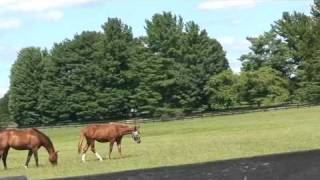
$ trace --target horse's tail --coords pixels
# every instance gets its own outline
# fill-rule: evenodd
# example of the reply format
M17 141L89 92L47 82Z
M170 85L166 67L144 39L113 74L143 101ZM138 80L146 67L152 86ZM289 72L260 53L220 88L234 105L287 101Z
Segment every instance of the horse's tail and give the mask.
M80 140L78 144L78 153L80 154L82 150L82 144L85 137L83 132L81 130L80 139Z

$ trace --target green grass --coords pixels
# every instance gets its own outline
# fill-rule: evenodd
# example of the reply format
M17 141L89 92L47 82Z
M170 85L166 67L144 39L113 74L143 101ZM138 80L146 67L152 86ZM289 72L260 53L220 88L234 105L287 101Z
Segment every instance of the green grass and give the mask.
M320 148L320 106L317 107L255 113L215 117L211 117L181 121L141 124L142 140L142 144L135 144L130 137L126 137L123 141L123 153L126 158L120 159L116 148L112 154L113 160L97 161L93 153L88 151L87 159L87 163L81 163L81 158L77 153L77 145L79 138L79 128L67 128L47 129L43 131L49 135L54 143L57 150L60 150L59 159L59 163L57 167L52 167L47 160L48 156L43 147L40 151L39 156L41 166L38 168L35 167L34 159L32 158L29 169L24 169L23 165L25 162L27 151L22 151L10 150L8 158L8 170L4 172L2 165L0 166L1 176L25 175L32 179L38 179L112 172L125 170L184 164L252 156L284 152L295 151ZM104 143L97 143L96 148L99 153L106 158L108 145Z

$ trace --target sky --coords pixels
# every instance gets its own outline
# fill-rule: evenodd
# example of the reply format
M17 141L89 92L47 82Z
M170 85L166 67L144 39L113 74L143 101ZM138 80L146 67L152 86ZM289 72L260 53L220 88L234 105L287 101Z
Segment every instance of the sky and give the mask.
M170 11L177 15L181 15L185 21L193 20L208 32L209 36L218 40L222 45L227 54L230 66L234 72L239 72L241 67L241 62L238 60L241 55L250 52L248 48L250 44L245 38L249 36L257 36L270 29L270 25L275 21L281 18L282 12L286 11L291 12L297 11L309 14L313 0L0 0L0 98L8 91L10 80L10 69L16 58L18 51L24 47L33 46L50 49L54 43L63 41L65 38L71 39L75 34L87 30L91 30L100 31L102 24L106 22L108 17L119 17L123 22L132 27L134 35L137 37L145 34L145 19L151 19L153 14L165 11Z

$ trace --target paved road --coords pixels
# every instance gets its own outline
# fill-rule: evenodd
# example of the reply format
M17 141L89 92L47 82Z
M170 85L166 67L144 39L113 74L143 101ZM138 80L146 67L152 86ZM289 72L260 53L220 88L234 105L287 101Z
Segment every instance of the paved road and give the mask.
M177 180L181 179L186 180L259 180L320 180L320 150L313 150L311 151L299 152L264 156L248 158L244 158L231 160L187 165L139 170L121 172L88 176L78 177L62 178L69 180L96 180L94 179L112 180Z

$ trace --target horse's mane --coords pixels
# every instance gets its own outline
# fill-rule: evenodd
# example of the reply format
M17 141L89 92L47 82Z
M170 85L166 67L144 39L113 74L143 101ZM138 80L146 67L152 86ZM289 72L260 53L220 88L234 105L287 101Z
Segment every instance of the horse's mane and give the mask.
M133 124L129 124L116 122L111 122L108 124L118 125L119 126L126 127L130 127L135 126Z
M117 127L124 128L137 128L137 125L135 124L129 123L125 123L113 122L108 123L111 124L119 126Z
M51 145L53 148L53 144L51 140L47 135L35 128L30 128L34 131L35 131L48 141L49 144L47 145Z

